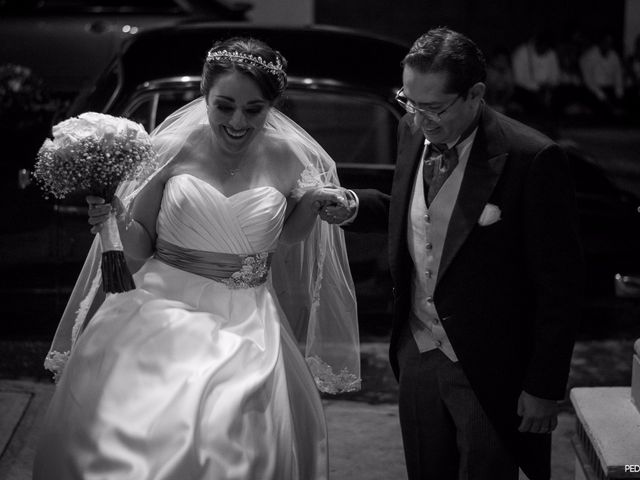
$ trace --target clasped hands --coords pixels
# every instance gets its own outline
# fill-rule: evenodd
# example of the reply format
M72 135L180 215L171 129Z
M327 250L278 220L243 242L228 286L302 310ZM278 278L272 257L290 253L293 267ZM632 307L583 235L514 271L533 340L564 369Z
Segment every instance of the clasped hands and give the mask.
M338 186L331 185L322 187L314 191L313 200L313 209L317 212L321 219L331 224L340 224L348 220L354 215L357 204L353 194L346 189Z

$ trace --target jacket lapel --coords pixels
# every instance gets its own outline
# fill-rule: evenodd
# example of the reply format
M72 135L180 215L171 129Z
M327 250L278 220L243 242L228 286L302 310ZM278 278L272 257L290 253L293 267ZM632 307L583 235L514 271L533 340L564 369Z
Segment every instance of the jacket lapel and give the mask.
M483 105L483 109L478 127L455 206L450 221L444 245L438 275L438 283L444 275L458 251L476 224L496 185L504 167L507 156L507 146L495 114L491 109Z
M407 238L407 226L409 206L414 181L419 162L419 158L424 141L424 135L419 131L412 133L407 121L407 117L403 117L399 130L398 154L393 181L389 219L389 249L391 273L398 278L408 273L401 271L405 262L403 251L408 255Z

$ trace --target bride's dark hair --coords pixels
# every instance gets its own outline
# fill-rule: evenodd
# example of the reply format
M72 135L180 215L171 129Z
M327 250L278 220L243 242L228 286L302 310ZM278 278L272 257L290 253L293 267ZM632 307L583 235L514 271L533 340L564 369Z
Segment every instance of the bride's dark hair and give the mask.
M209 51L203 66L201 85L201 93L206 97L213 86L218 76L231 71L237 71L249 76L256 82L267 100L273 102L277 100L285 90L287 83L286 71L287 61L278 51L273 49L263 42L254 38L235 37L222 41L217 41Z

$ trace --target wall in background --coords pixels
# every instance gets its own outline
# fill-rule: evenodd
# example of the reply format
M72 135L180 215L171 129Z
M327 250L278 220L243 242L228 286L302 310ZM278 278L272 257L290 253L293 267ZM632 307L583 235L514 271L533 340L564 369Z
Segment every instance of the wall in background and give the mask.
M248 15L250 21L254 23L261 24L294 25L309 25L314 23L315 4L315 0L252 0L253 7Z
M579 29L586 34L604 28L613 32L618 42L618 47L622 50L625 19L625 0L612 0L603 1L587 0L507 0L478 1L474 0L363 0L316 0L315 23L356 27L391 36L408 41L412 41L430 28L445 25L469 35L487 53L499 46L512 48L532 35L536 29L549 28L558 36ZM626 0L637 6L640 0ZM640 21L640 15L636 15L636 23Z
M631 54L633 49L635 40L640 34L640 0L626 0L625 11L624 45L626 55Z

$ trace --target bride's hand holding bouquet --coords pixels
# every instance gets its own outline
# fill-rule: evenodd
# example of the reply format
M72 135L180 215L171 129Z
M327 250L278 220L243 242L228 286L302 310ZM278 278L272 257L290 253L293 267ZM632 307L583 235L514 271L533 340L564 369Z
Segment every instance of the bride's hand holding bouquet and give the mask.
M135 288L132 277L126 265L117 224L117 216L124 212L124 208L115 193L119 184L145 175L156 167L157 159L148 134L143 126L128 119L93 112L89 112L60 122L53 127L53 139L46 139L38 153L34 176L46 194L61 200L71 194L86 194L89 205L89 222L92 226L91 233L99 233L102 245L102 269L103 291L111 293L123 292Z

